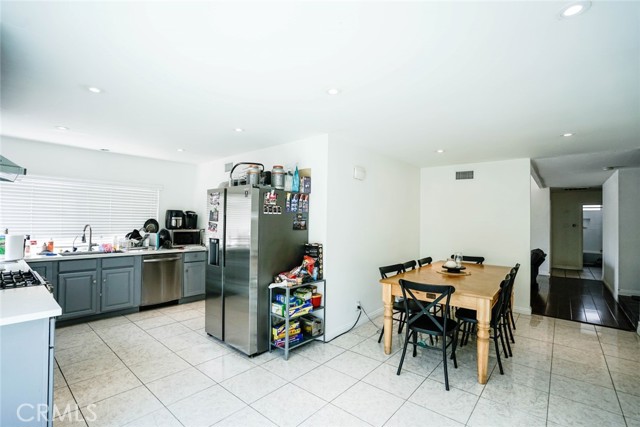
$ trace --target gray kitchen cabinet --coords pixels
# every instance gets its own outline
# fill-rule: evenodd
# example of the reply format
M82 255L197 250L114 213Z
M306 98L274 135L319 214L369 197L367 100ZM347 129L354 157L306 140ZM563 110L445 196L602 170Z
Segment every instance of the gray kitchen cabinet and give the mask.
M134 295L134 267L125 267L127 268L107 269L103 269L102 274L101 303L101 312L131 308L135 306Z
M44 262L29 262L28 264L30 268L38 273L52 285L54 298L57 300L57 262L51 262L48 261Z
M97 314L99 306L98 303L99 296L98 291L97 274L96 269L92 271L68 272L58 274L58 302L62 309L62 314L61 319L66 319Z
M188 297L202 295L205 293L205 266L206 252L184 253L184 269L183 292L183 297Z

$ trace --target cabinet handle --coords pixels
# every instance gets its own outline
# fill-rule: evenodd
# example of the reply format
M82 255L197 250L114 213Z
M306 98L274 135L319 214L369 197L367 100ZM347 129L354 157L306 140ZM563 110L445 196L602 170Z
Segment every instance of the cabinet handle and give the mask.
M98 281L94 279L93 282L93 284L96 284L97 282Z

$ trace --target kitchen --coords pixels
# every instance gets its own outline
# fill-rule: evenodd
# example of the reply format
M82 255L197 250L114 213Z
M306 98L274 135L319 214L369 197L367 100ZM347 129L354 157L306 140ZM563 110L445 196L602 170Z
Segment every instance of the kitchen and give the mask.
M289 11L281 15L267 7L255 15L271 17L260 21L237 10L232 19L172 10L201 32L193 45L172 14L133 5L124 14L113 4L103 9L56 10L56 3L40 4L43 14L9 7L18 3L3 2L3 28L18 40L38 29L42 35L27 49L3 36L3 55L20 64L3 69L3 101L2 155L27 168L28 175L146 186L158 189L158 213L175 208L197 212L201 224L207 213L203 194L228 179L226 164L248 161L312 170L313 181L308 240L324 244L326 256L328 341L349 329L357 317L359 301L379 327L382 307L376 267L394 259L410 259L422 254L442 258L451 254L451 239L466 240L463 252L480 251L499 266L529 258L531 221L531 157L602 151L602 139L589 132L562 139L557 123L531 127L520 118L544 111L556 118L575 110L577 122L610 131L611 115L633 122L636 91L610 92L595 88L588 82L627 81L626 87L637 87L615 70L634 70L636 62L620 64L595 42L593 57L612 68L585 67L582 56L555 41L598 38L634 52L636 38L606 29L636 28L633 12L624 13L611 4L610 21L597 13L600 4L574 22L556 20L555 14L562 4L550 3L538 10L528 3L491 11L508 19L490 19L480 7L467 5L479 21L451 14L448 22L465 21L467 30L495 29L496 34L473 34L473 40L485 40L488 51L472 46L481 58L494 58L496 46L506 49L500 71L516 66L511 59L521 57L520 47L501 44L514 22L529 28L528 35L552 25L552 35L510 79L498 72L491 84L477 85L480 76L490 78L492 68L470 51L478 66L445 67L439 71L411 62L409 52L421 52L425 28L441 28L425 14L401 13L398 20L414 30L396 28L381 39L379 29L391 26L393 11L384 9L359 21L357 7L299 16ZM295 354L286 365L280 358L247 360L194 331L203 329L205 307L197 300L149 317L120 317L62 328L56 349L64 365L78 368L66 384L64 368L55 372L65 401L87 406L96 400L90 379L98 377L111 396L98 399L120 409L135 401L135 409L112 419L123 425L149 416L195 426L207 403L218 400L228 405L210 420L237 424L285 424L275 402L293 391L310 402L291 422L319 413L318 420L334 419L351 426L363 419L380 426L395 414L345 404L353 393L378 397L366 382L352 383L350 375L336 372L342 347L331 343ZM558 79L575 93L586 87L594 88L593 99L610 99L595 106L576 97L539 93ZM305 375L321 384L322 374L333 380L334 390L346 390L346 397L334 396L329 389L312 394L292 382ZM210 48L202 41L218 37L240 43L222 43L221 64L201 68L201 54ZM516 311L525 316L529 307L528 266L524 264L516 285ZM368 342L350 334L335 340L345 346L345 337L353 341L347 352L359 366L385 371L369 359L361 359L350 350ZM442 34L443 58L467 45L464 30L460 40ZM471 219L456 200L444 201L441 193L453 187L477 213ZM343 45L350 47L334 61L310 60L305 68L303 56L316 51L325 59ZM563 76L579 76L578 81L542 71L532 63L566 65ZM399 416L429 406L425 401L415 405L399 394ZM28 83L46 68L48 76L66 76L56 85ZM425 107L416 100L403 109L403 99L431 100L434 118L425 126ZM391 64L413 63L416 73L400 78ZM477 179L465 182L450 179L458 171L475 170ZM621 136L614 145L618 150L633 149L637 141ZM460 226L455 229L431 221L430 211ZM514 99L496 89L504 85L522 89ZM146 331L158 328L171 335L162 343ZM127 37L143 27L157 40ZM330 82L337 62L349 76ZM27 99L59 103L60 109L26 103ZM523 98L535 111L516 111ZM461 127L456 118L478 116L483 115ZM218 36L202 37L206 28L219 29ZM367 78L353 58L365 59ZM511 203L507 213L498 206L508 196ZM205 379L192 369L196 365L210 373ZM562 60L546 58L541 52L556 52ZM354 169L367 172L364 179L354 179ZM179 91L172 76L182 71ZM456 75L455 85L431 83L445 81ZM226 362L236 371L234 377L222 367ZM344 90L336 95L325 93L334 86ZM486 150L493 140L503 141L501 146ZM154 394L142 385L156 381ZM104 32L86 28L96 21ZM100 364L90 359L101 349ZM318 363L317 376L306 370ZM585 113L587 103L599 113ZM314 84L299 84L302 75ZM194 59L183 63L187 50ZM286 36L293 28L300 37ZM140 42L149 56L140 55ZM399 87L401 92L377 90ZM185 375L178 381L174 368ZM172 374L157 378L161 370ZM280 52L273 46L290 46ZM58 111L42 115L36 111Z

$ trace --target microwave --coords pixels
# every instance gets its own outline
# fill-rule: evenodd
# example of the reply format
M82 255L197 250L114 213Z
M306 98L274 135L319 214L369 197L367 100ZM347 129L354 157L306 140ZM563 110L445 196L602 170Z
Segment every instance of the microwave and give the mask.
M171 236L172 245L176 246L189 245L202 245L203 229L176 229L172 230L168 230Z

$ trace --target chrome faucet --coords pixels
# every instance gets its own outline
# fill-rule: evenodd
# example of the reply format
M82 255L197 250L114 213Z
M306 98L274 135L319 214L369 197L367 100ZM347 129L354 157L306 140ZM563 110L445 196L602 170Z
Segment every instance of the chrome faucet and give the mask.
M92 243L92 229L90 225L88 224L87 223L84 227L81 241L84 243L86 243L86 229L89 228L89 234L88 251L91 251L92 249L93 244Z

